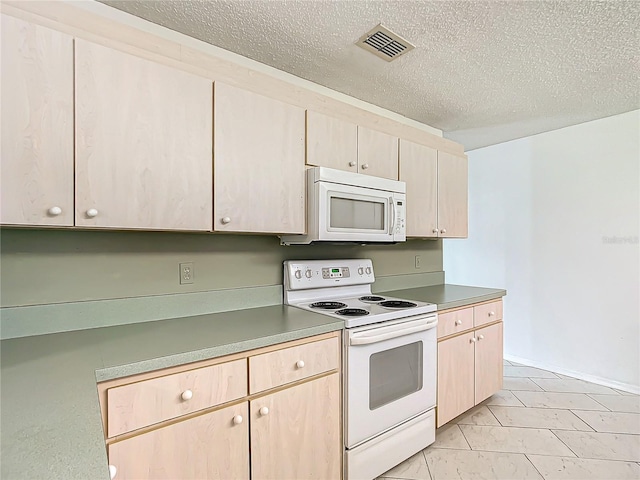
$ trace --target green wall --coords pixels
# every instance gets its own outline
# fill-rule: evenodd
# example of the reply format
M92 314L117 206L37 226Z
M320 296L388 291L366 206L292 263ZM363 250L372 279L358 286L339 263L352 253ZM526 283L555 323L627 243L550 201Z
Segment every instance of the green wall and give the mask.
M177 294L282 284L282 262L287 259L372 258L377 277L442 271L442 242L438 240L411 240L402 244L376 246L340 245L280 247L278 237L188 233L11 229L0 229L0 259L1 263L0 306L6 307ZM179 262L194 262L195 282L190 285L179 285ZM415 255L421 255L421 269L415 269Z

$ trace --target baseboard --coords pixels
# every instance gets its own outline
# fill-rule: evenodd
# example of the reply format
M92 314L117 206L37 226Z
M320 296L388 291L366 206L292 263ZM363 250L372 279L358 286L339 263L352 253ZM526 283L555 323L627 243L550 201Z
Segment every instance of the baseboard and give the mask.
M613 388L635 394L640 395L640 386L616 381L560 367L548 363L536 361L520 357L505 354L504 357L506 360L515 362L520 364L537 368L568 376L600 385Z

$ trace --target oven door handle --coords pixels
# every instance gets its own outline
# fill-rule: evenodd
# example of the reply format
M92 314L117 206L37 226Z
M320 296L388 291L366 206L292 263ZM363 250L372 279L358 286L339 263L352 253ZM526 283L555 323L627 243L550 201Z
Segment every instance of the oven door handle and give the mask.
M402 328L398 329L396 325L385 327L376 328L373 332L363 332L355 333L350 337L349 342L350 345L364 345L376 343L386 340L396 338L402 336L427 330L434 328L437 324L437 317L429 321L419 320L410 322Z

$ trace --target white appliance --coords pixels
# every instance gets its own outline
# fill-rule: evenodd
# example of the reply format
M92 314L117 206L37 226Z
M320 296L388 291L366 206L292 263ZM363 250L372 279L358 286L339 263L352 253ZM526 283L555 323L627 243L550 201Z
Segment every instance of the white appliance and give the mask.
M368 243L373 242L394 243L406 240L405 216L406 208L406 187L405 182L321 167L314 167L307 170L307 233L303 235L291 235L281 236L281 243L286 245L297 244L307 244L315 242L349 242Z
M284 263L284 304L344 319L346 331L343 337L343 367L345 474L345 480L372 480L435 441L436 363L437 359L436 334L437 316L435 304L372 295L371 286L375 278L371 259L288 261Z

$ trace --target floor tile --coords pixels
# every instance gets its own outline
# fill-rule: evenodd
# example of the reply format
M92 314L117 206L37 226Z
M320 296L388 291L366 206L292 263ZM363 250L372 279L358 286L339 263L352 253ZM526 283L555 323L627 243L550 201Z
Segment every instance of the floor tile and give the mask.
M589 396L610 410L617 412L640 413L640 396L630 395L602 395L590 394Z
M486 406L480 405L472 409L455 419L453 423L462 424L485 425L501 425L496 418Z
M556 429L594 431L587 424L571 412L567 410L544 408L531 408L491 406L490 410L503 426Z
M562 379L567 379L571 380L572 379L576 379L576 377L573 377L562 374L555 372L553 372L556 376Z
M618 433L623 433L640 435L640 414L632 413L610 412L585 411L577 410L573 410L573 413L579 417L597 432Z
M504 376L515 377L525 377L548 378L552 378L556 379L558 378L554 373L543 370L537 368L525 366L504 366Z
M433 480L453 479L476 480L484 480L543 479L524 455L520 454L473 451L447 450L429 450L424 452Z
M512 393L527 407L548 408L573 409L607 411L606 407L603 406L585 394L571 393L539 392L516 391Z
M491 405L514 406L524 406L512 392L505 390L501 390L487 399L480 404L485 405Z
M382 478L402 479L421 480L427 480L431 479L425 458L423 453L421 451L390 470L383 474Z
M535 391L542 391L542 388L529 378L513 377L503 377L503 389L512 391L512 390Z
M640 478L640 467L636 463L616 461L587 459L534 455L527 455L528 459L532 462L536 469L543 475L546 480L601 480L605 479L628 480Z
M576 379L555 379L537 378L533 381L544 390L551 392L576 393L583 393L606 394L616 395L616 392L610 388Z
M563 456L575 456L571 450L564 444L549 430L543 429L507 427L459 425L472 450L482 450L499 452L522 453Z
M629 396L639 396L638 394L618 389L614 389L616 392L622 395Z
M593 432L583 432L563 430L552 430L579 458L586 458L640 462L640 436L636 435L603 433Z
M503 366L510 366L512 365L511 362L508 361L503 359Z
M469 450L470 448L461 431L458 425L449 423L436 430L436 440L434 444L432 444L430 448L439 448L460 449Z

